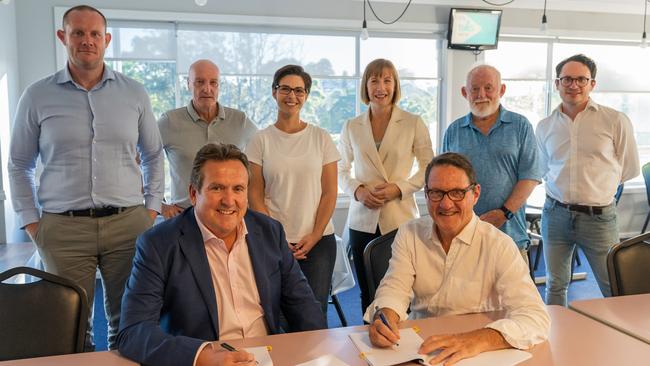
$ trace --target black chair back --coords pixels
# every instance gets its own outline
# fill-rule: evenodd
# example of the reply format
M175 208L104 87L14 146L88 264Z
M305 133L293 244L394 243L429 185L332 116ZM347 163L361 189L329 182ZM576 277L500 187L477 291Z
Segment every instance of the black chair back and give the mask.
M372 240L365 247L363 255L369 294L369 300L371 303L374 299L376 290L385 274L387 272L388 266L392 253L392 246L397 230L394 230L390 232Z
M650 161L642 166L642 173L645 183L646 187L646 191L648 203L649 207L650 205Z
M649 207L650 207L650 162L645 164L644 164L642 168L642 174L645 182L647 199ZM646 215L646 219L642 229L641 234L645 232L647 227L650 220L650 212Z
M83 352L85 335L87 327L89 307L86 293L81 287L69 280L52 274L28 267L17 267L0 273L0 360L9 360ZM5 283L1 282L19 274L23 274L41 278L36 282L23 284Z
M613 246L609 251L607 258L608 273L613 296L631 295L636 294L650 293L650 233L645 233L629 239Z

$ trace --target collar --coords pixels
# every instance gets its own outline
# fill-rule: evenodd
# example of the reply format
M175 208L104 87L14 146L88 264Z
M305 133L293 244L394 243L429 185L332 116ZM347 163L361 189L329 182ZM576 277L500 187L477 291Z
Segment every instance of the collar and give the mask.
M391 112L391 116L389 120L389 124L395 122L397 123L404 119L403 111L397 105L393 105L392 111ZM363 124L370 124L370 109L369 106L367 111L363 113L363 118L359 121Z
M472 218L470 221L461 231L454 239L462 243L467 245L471 245L475 235L477 226L479 221L479 219L477 215L473 213Z
M469 223L465 226L457 236L453 238L452 242L458 242L466 245L471 246L475 234L479 219L477 215L473 212L472 217ZM437 236L437 232L433 228L431 225L431 234L430 234L432 241L436 241L441 242L440 238Z
M193 210L194 215L202 236L203 242L206 243L212 239L214 239L219 242L223 242L223 240L217 237L204 225L198 216L196 210ZM248 230L243 219L236 229L237 231L237 235L235 240L235 244L248 234Z
M202 119L198 113L193 106L191 99L186 107L187 111L194 122L196 122ZM217 101L217 106L218 110L215 119L224 120L225 120L225 110L223 106L219 103ZM206 121L207 123L212 122L210 121Z
M588 102L584 110L582 111L588 110L592 110L596 112L600 111L600 105L594 101L593 100L592 98L589 98ZM560 103L553 111L552 113L563 114L565 113L562 110L562 103Z
M510 112L501 105L499 107L499 114L497 119L494 124L491 128L491 130L497 127L502 123L511 123L513 120L513 116L511 112ZM460 124L460 127L470 127L476 128L472 121L473 121L472 114L470 111L463 119Z
M79 87L80 87L73 79L70 72L68 62L65 67L57 73L56 84L64 84L70 82ZM94 89L102 85L107 80L115 80L115 72L104 62L104 68L102 78L93 88Z

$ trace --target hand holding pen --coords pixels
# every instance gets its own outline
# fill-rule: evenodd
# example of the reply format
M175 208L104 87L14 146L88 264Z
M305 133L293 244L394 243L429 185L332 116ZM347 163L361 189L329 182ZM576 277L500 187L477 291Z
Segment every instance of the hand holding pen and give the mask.
M395 345L399 346L399 330L396 323L399 321L399 317L396 312L388 308L379 309L376 305L374 319L369 328L369 337L373 345L380 347L387 347Z
M196 366L252 366L257 364L254 355L243 350L239 351L226 343L219 344L216 342L211 345L213 346L204 347L202 351L200 352L196 362ZM217 345L219 345L229 352L217 348Z

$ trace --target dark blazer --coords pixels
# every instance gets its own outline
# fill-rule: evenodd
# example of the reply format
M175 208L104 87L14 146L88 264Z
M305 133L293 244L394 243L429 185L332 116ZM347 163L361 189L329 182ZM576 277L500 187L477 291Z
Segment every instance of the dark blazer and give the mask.
M196 221L193 208L189 208L180 215L155 226L138 237L132 271L123 296L120 325L117 343L120 353L126 357L147 365L192 365L197 351L203 342L217 340L219 335L217 304L209 265L201 233ZM280 223L262 214L248 210L244 218L248 232L246 239L267 327L272 335L280 332L280 311L284 313L292 331L301 331L327 328L327 324L319 304L288 247L283 229Z

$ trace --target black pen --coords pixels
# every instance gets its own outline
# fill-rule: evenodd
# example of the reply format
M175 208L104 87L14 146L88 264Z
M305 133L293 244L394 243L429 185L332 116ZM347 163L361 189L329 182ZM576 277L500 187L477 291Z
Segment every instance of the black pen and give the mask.
M375 308L376 313L380 313L379 314L380 319L385 326L387 326L392 332L392 330L387 320L384 315L376 305ZM395 343L396 346L399 346L399 343Z
M220 346L228 351L233 352L237 352L238 350L232 346L227 343L223 342L224 343L220 343ZM256 359L255 362L256 364L260 364L259 363Z

